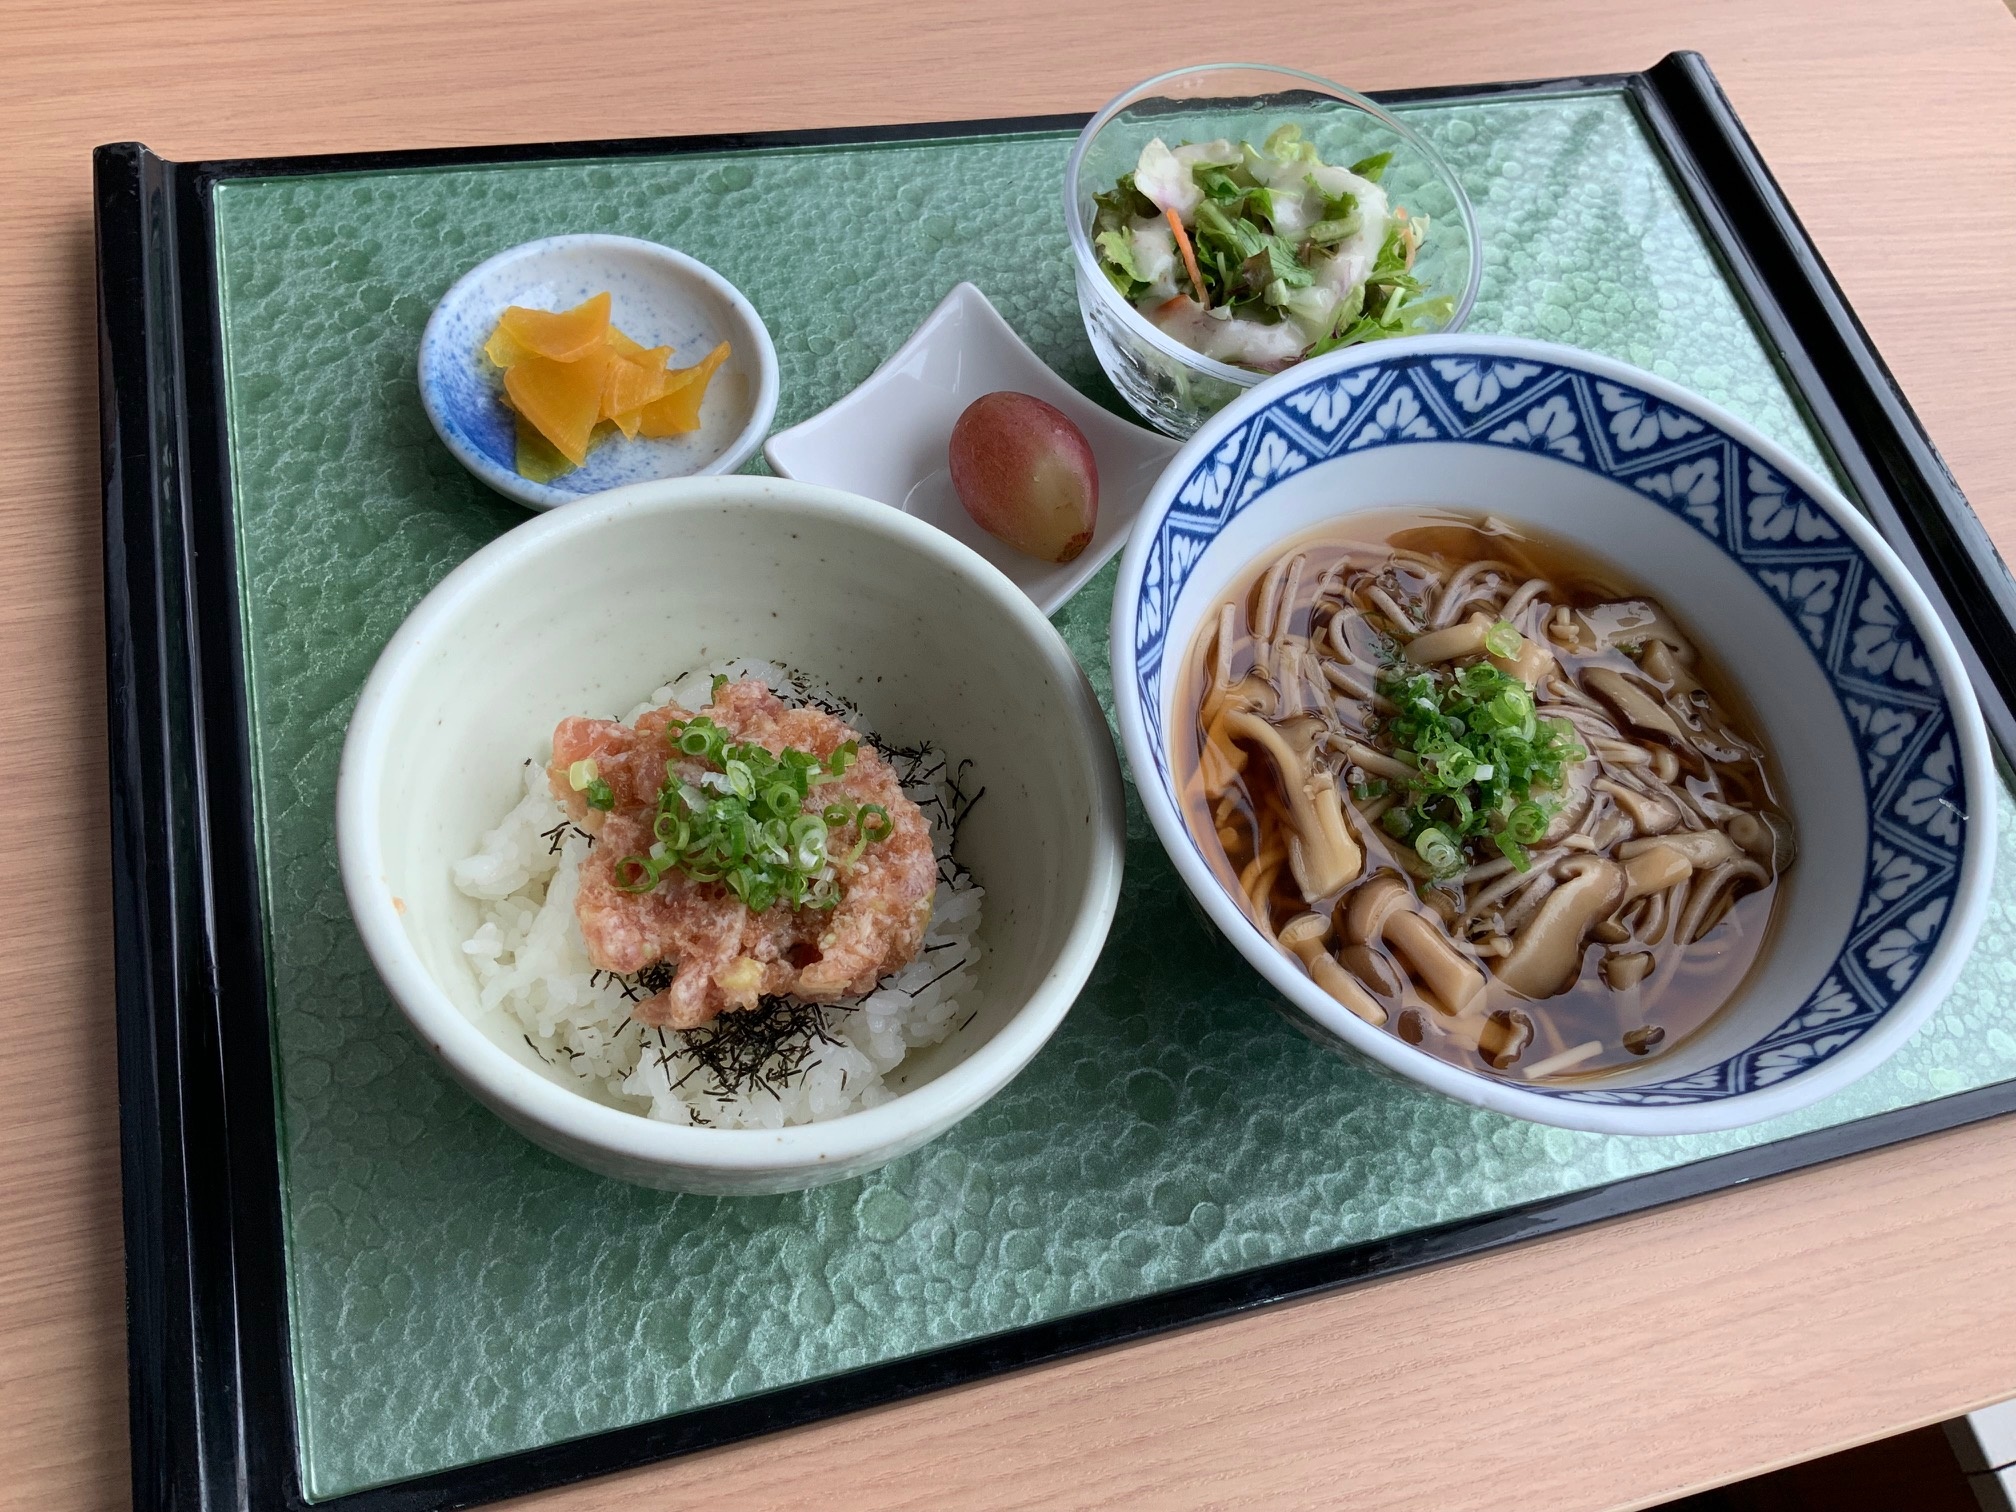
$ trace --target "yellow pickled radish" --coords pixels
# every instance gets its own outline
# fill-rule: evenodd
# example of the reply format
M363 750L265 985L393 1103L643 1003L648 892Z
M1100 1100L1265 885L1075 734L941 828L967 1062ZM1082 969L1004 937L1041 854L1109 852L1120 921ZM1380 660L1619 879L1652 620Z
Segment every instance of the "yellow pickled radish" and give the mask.
M620 355L633 359L638 359L662 350L668 360L673 351L672 347L648 349L611 323L607 333L607 344Z
M658 347L653 351L645 351L641 357L620 357L612 352L608 376L603 379L603 419L612 419L626 436L637 434L637 411L665 395L665 359L671 355L671 347Z
M561 363L577 361L598 350L606 350L610 321L610 294L605 290L567 311L554 312L515 306L508 307L500 318L498 329L529 353Z
M508 368L534 354L530 349L523 346L500 324L492 333L483 348L485 355L497 367Z
M666 375L672 384L664 396L643 408L640 429L645 437L659 438L688 433L699 429L699 411L712 375L730 355L730 344L722 341L699 363L689 368L673 370Z
M555 312L512 306L504 312L482 350L504 373L500 402L514 415L517 471L542 484L583 463L591 449L610 437L673 436L698 430L700 408L712 375L731 353L724 342L691 368L668 369L672 346L646 347L610 322L610 295L606 291L569 310Z
M604 345L568 363L542 356L530 357L506 370L505 387L513 408L576 467L585 462L592 432L601 415L601 402L609 365L620 360Z
M549 483L575 466L563 455L521 415L513 414L516 441L515 468L520 476L537 483Z

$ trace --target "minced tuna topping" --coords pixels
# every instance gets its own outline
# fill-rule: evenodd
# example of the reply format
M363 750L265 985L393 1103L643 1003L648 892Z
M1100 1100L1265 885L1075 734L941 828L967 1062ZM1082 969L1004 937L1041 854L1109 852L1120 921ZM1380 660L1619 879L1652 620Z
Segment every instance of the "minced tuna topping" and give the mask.
M645 1025L688 1029L777 995L827 1003L870 992L879 978L914 961L929 923L938 874L929 824L880 753L837 717L815 708L786 706L759 678L717 683L710 705L696 713L673 702L644 713L633 723L570 717L556 727L548 782L573 819L597 837L581 868L576 914L593 966L626 976L671 966L671 983L632 1010ZM725 833L738 838L708 850L704 837Z

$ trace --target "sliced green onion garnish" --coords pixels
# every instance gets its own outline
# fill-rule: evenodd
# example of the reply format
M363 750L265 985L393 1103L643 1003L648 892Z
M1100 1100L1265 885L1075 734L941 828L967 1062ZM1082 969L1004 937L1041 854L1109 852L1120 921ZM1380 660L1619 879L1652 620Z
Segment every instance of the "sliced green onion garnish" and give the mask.
M730 741L727 731L704 715L666 728L666 739L678 754L667 761L647 855L622 858L615 870L616 885L632 892L648 891L675 868L695 883L722 883L746 906L757 913L780 903L826 909L836 905L840 896L828 849L830 828L859 821L861 827L848 861L856 860L867 844L886 839L895 827L883 807L836 801L815 814L802 811L814 786L843 778L858 758L858 742L846 741L825 758L794 748L776 754L757 744Z
M1487 663L1475 663L1460 670L1457 675L1457 687L1467 696L1489 695L1490 691L1502 685L1503 674Z
M857 817L864 838L871 843L886 839L893 831L894 825L886 809L878 804L867 804L859 810Z
M1547 813L1538 802L1528 801L1519 802L1506 817L1504 832L1521 845L1533 845L1544 835L1550 821Z
M1405 799L1382 815L1382 827L1399 842L1410 843L1441 876L1494 849L1523 867L1526 847L1539 841L1554 811L1546 796L1562 791L1566 767L1587 755L1571 723L1537 718L1531 689L1487 660L1458 669L1412 669L1383 679L1380 689L1399 712L1386 720L1379 733L1392 756L1416 769L1404 782ZM1501 620L1487 634L1516 630ZM1496 645L1512 644L1501 634Z
M598 763L593 759L582 759L572 762L568 770L568 779L570 787L573 791L582 792L598 777Z
M1492 656L1507 659L1518 656L1524 647L1524 638L1509 621L1499 620L1486 631L1483 641L1486 652Z
M585 800L590 808L604 812L612 810L614 806L614 793L609 783L599 777L594 777L587 785L584 791Z
M1438 877L1462 869L1464 863L1461 850L1450 836L1438 827L1430 826L1415 839L1414 848L1418 856Z

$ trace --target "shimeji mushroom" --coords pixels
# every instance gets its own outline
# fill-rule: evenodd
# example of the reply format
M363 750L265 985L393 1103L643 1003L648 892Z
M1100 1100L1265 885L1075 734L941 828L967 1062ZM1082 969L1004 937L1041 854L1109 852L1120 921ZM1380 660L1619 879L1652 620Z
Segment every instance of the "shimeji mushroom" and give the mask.
M1485 648L1485 638L1493 622L1488 615L1476 613L1463 623L1427 632L1414 638L1405 647L1406 658L1417 665L1427 666L1481 653Z
M1562 990L1579 970L1585 940L1594 924L1614 911L1626 887L1626 871L1614 862L1587 855L1565 861L1558 867L1565 880L1557 886L1520 933L1512 949L1497 968L1499 980L1528 998L1546 998Z
M1724 821L1724 827L1731 840L1746 853L1773 870L1781 872L1790 866L1794 857L1794 846L1789 825L1776 815L1762 815L1739 810Z
M1627 862L1655 848L1666 848L1681 854L1694 869L1705 869L1734 860L1739 853L1735 844L1720 830L1698 831L1625 841L1618 848L1618 856Z
M1613 708L1621 719L1638 729L1664 737L1684 749L1691 749L1688 736L1666 708L1624 674L1610 668L1598 667L1589 669L1582 674L1583 682Z
M1542 681L1555 667L1556 660L1551 650L1541 641L1533 637L1521 635L1519 651L1509 656L1490 654L1487 658L1498 670L1521 681L1530 689L1539 687Z
M1496 622L1489 615L1474 612L1465 622L1418 635L1405 646L1407 660L1424 667L1484 653L1492 666L1534 688L1554 665L1554 657L1546 647L1530 637L1517 635L1518 649L1508 655L1489 651L1485 640Z
M1341 905L1343 932L1349 947L1366 947L1382 941L1400 955L1421 983L1425 992L1442 1012L1453 1016L1465 1013L1486 990L1483 970L1456 948L1440 926L1422 911L1407 883L1388 871L1366 882Z
M1550 796L1555 810L1540 841L1541 848L1552 846L1581 828L1594 801L1595 763L1586 761L1567 764L1562 775L1562 787Z
M1604 957L1600 969L1607 985L1615 991L1624 991L1639 984L1654 966L1654 955L1646 951L1612 952Z
M1675 805L1661 798L1647 796L1621 782L1606 777L1596 779L1593 785L1595 789L1609 795L1620 809L1629 817L1640 835L1658 835L1674 829L1681 822L1681 814Z
M1224 716L1228 732L1264 750L1272 758L1293 822L1289 845L1289 867L1306 900L1312 900L1337 893L1360 875L1364 853L1346 825L1335 777L1314 760L1314 745L1323 732L1315 719L1294 720L1279 728L1246 708L1230 709Z
M1623 868L1626 878L1626 887L1619 906L1626 905L1640 897L1663 891L1688 877L1694 867L1685 852L1677 846L1669 844L1653 844L1625 858Z
M1290 919L1279 931L1277 939L1300 960L1315 982L1350 1011L1374 1026L1382 1026L1387 1020L1386 1009L1324 949L1331 930L1330 921L1320 913L1306 912Z

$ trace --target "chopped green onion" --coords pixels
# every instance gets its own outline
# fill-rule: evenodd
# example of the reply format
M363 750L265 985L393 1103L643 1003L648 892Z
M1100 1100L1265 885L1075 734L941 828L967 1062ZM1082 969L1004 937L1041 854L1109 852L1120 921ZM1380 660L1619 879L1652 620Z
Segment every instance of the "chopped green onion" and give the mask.
M614 796L612 788L606 780L596 777L589 782L584 791L585 800L590 808L604 812L612 810L614 806Z
M1429 860L1429 852L1444 859L1438 873L1493 850L1525 868L1527 847L1540 841L1555 809L1540 796L1563 790L1566 767L1587 755L1571 723L1536 718L1532 690L1487 660L1460 669L1399 669L1382 680L1381 691L1399 712L1386 719L1378 734L1391 755L1416 769L1402 785L1405 797L1380 817L1385 831ZM1450 861L1445 846L1452 846L1458 861Z
M612 879L617 887L625 891L641 893L649 890L656 885L660 872L642 857L630 856L618 861L613 870Z
M826 760L823 770L816 772L809 780L816 785L838 780L848 772L858 752L858 742L848 741L837 747Z
M1466 747L1458 745L1440 750L1432 760L1436 773L1445 786L1456 791L1476 780L1479 764L1474 754Z
M1456 680L1459 691L1469 697L1488 697L1492 691L1501 686L1504 676L1498 669L1487 663L1480 662L1464 667L1457 673Z
M1548 814L1539 803L1529 800L1518 803L1507 815L1503 832L1521 845L1535 844L1544 834L1550 821Z
M1414 849L1423 862L1439 877L1462 869L1464 864L1462 852L1452 838L1441 829L1431 825L1414 840Z
M1486 651L1491 656L1508 659L1518 656L1524 648L1524 638L1510 622L1500 619L1485 632L1483 643Z
M717 700L721 690L729 684L729 678L724 674L713 674L710 685L710 700Z
M572 790L578 792L586 790L591 782L595 781L599 775L597 762L592 759L581 759L572 763L568 770L568 781Z
M868 844L887 839L895 827L883 807L837 801L812 814L804 811L814 786L843 778L858 758L858 741L845 742L824 759L796 748L774 754L759 744L730 741L727 730L703 715L666 727L666 738L677 755L666 762L665 781L659 792L648 854L621 858L614 871L615 885L629 892L647 892L674 869L696 883L721 883L755 913L779 904L829 910L840 901L835 864L851 864ZM829 853L830 831L835 825L858 822L861 827L845 863ZM590 772L585 773L589 803L613 808L613 793ZM707 768L692 774L691 761Z
M1498 728L1509 730L1524 730L1533 713L1533 701L1530 691L1515 681L1511 686L1503 687L1492 696L1483 711Z

